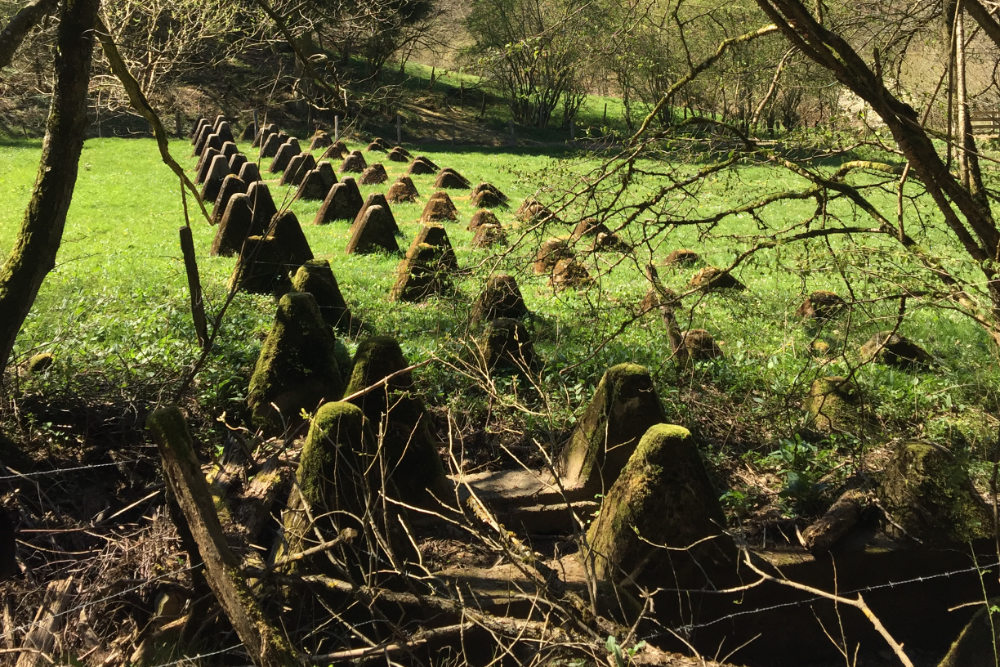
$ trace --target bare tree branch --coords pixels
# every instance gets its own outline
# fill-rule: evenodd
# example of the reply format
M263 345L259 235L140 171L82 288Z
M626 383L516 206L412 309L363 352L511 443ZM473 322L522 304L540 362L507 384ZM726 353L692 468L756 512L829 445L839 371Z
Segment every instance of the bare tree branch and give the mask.
M58 0L36 0L17 12L0 33L0 68L8 66L17 50L30 32L44 17L52 13L58 5Z
M149 123L155 137L162 160L179 178L183 186L191 192L203 215L209 224L213 223L197 188L188 177L183 169L170 154L166 131L135 78L131 75L107 29L98 17L97 22L97 36L113 71L124 87L133 106Z

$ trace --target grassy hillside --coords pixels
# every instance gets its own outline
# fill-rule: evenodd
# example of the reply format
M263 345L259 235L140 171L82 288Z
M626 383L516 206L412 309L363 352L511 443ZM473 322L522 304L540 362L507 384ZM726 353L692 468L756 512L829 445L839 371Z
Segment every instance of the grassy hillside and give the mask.
M877 330L894 327L898 287L879 278L888 269L907 271L892 242L842 238L831 243L782 247L761 254L737 272L746 292L715 292L688 297L678 315L682 329L705 328L716 338L726 357L681 368L672 357L664 326L655 312L640 316L638 305L649 288L642 272L647 263L659 264L673 248L695 248L710 265L726 266L746 248L759 223L749 216L727 218L711 242L704 242L704 227L663 228L641 221L619 232L633 251L586 253L586 239L576 249L596 280L591 288L558 292L529 268L534 252L545 238L570 234L573 206L561 214L566 222L541 228L517 222L512 209L545 185L551 196L577 184L602 158L569 151L543 153L524 149L425 150L409 146L444 167L454 167L474 182L490 181L510 196L512 208L497 211L512 244L504 250L473 249L466 225L473 212L466 193L451 191L461 216L446 228L461 265L454 294L415 304L387 302L398 256L346 256L347 224L311 225L319 202L292 202L315 254L329 260L350 306L376 333L398 337L411 362L435 360L417 374L419 387L433 408L456 423L455 445L470 447L470 458L483 463L504 456L501 446L515 444L530 458L535 442L552 451L584 407L605 367L630 360L650 367L670 420L690 427L703 442L735 522L757 511L816 511L818 494L833 492L835 481L868 464L889 439L919 436L958 444L979 458L995 425L997 366L990 340L976 325L927 299L914 301L902 331L934 355L934 363L924 370L903 370L879 364L858 366L860 345ZM88 140L56 270L49 276L16 345L16 363L45 350L58 360L49 373L15 380L15 393L78 396L144 406L167 398L198 357L177 237L185 215L176 181L159 160L152 140ZM221 439L225 431L213 421L224 412L231 426L241 423L247 380L275 307L272 298L239 293L223 322L220 338L197 382L194 397L206 441ZM544 365L533 382L500 376L491 385L471 363L469 350L480 332L468 326L468 309L489 274L502 271L515 274L533 316L528 323ZM853 372L874 426L859 437L811 435L801 404L814 377ZM680 214L705 216L761 192L803 185L766 167L747 165L728 176L703 179L694 193L668 203ZM39 145L30 143L0 147L0 165L6 174L0 195L0 250L8 250L30 190ZM233 259L207 256L214 230L189 207L211 319L224 302ZM823 288L845 294L844 278L849 277L855 305L851 315L817 330L802 326L794 311L810 291ZM45 444L88 448L46 417L27 413L14 430L45 453ZM418 203L392 206L408 246L434 176L417 176ZM694 270L660 267L664 285L683 293ZM812 202L790 202L772 212L794 220L811 212ZM638 177L631 197L642 197L659 182ZM193 167L189 143L175 140L171 150ZM697 164L648 162L648 168L697 169ZM392 181L407 165L384 161ZM274 184L271 189L279 203L293 193ZM386 186L361 187L365 196ZM829 351L818 355L816 341Z

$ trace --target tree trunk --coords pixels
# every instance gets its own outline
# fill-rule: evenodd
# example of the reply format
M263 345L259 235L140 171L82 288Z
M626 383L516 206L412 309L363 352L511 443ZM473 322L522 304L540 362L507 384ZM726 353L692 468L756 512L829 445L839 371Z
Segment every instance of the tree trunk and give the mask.
M800 0L756 0L759 7L771 18L788 40L807 56L832 73L840 83L865 100L886 124L904 157L909 161L915 175L923 183L949 228L986 279L986 287L991 303L990 333L1000 342L1000 273L993 262L1000 254L1000 230L989 207L984 205L982 198L963 186L949 171L920 122L914 109L893 95L878 76L860 57L843 37L820 24Z
M299 664L296 654L280 630L266 619L239 569L239 561L227 544L209 489L201 470L185 420L179 409L173 406L158 408L148 417L147 426L157 444L163 462L164 476L182 511L205 566L205 577L220 605L255 664L267 667Z
M87 120L87 99L93 43L93 32L100 0L64 0L60 5L55 66L56 82L49 114L38 174L32 198L27 209L12 252L0 271L0 369L6 368L17 334L33 303L44 278L54 266L74 188Z
M971 176L966 138L968 134L969 124L969 109L967 97L964 17L960 2L956 6L953 34L955 73L955 96L957 107L957 133L959 139L957 149L959 168L959 174L964 187L971 190Z

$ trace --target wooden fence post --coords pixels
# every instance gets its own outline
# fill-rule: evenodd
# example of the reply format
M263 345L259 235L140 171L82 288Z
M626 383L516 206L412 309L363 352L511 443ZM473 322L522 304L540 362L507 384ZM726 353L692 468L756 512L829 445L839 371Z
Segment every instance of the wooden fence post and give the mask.
M204 349L208 342L208 330L203 298L191 228L188 226L184 226L179 229L180 241L189 288L192 315L198 341L200 347Z

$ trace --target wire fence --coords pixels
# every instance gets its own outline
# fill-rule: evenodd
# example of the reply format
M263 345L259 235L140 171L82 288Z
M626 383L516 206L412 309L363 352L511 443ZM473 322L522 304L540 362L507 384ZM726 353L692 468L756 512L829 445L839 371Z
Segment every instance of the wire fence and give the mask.
M187 664L195 664L195 661L207 658L223 655L244 647L242 642L212 652L202 653L191 656L185 656L173 661L153 665L152 667L172 667L176 665Z
M39 621L25 624L5 630L1 637L8 640L12 639L18 634L26 632L47 622L51 619L63 617L83 610L90 607L110 601L146 587L156 582L174 577L181 574L203 567L203 562L170 571L145 580L138 584L126 588L113 594L85 602L47 617Z
M13 471L13 474L0 476L1 481L48 476L52 476L69 473L103 468L108 467L116 467L155 460L147 456L146 458L137 458L114 462L89 464L77 466L47 470L28 472L24 473ZM0 467L8 471L12 471L12 469L1 464Z
M987 565L973 566L926 575L917 576L912 578L855 588L845 591L835 591L841 597L849 597L861 594L907 586L977 572L984 574L1000 566L1000 560ZM776 610L806 605L829 599L819 595L813 595L803 599L750 609L741 610L730 614L701 623L694 623L681 626L674 629L680 632L691 632L716 625L737 618L761 614ZM650 635L647 639L651 638L656 635Z

